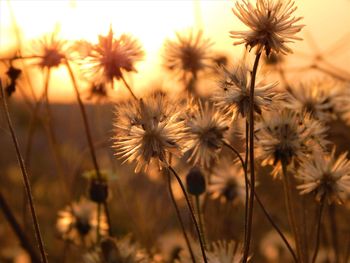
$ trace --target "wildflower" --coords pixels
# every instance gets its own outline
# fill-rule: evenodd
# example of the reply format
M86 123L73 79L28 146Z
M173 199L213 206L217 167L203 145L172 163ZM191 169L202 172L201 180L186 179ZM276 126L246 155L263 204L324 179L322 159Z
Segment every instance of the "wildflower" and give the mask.
M240 202L245 203L245 187L244 172L241 166L237 164L231 164L229 161L225 160L215 167L212 175L209 182L208 191L214 199L218 198L222 201L233 202L231 203L236 204Z
M221 70L218 88L214 94L212 99L216 106L222 109L226 113L232 116L233 119L240 115L245 118L249 111L250 89L251 74L250 72L244 63L239 63L230 70L224 67L221 68ZM262 82L258 82L255 86L254 99L254 103L255 111L260 115L263 109L270 109L273 102L277 100L282 96L273 90L276 87L277 83L264 85Z
M170 70L182 75L183 78L186 79L188 75L195 77L199 74L198 73L204 70L209 66L210 62L210 47L212 46L212 42L208 39L203 39L203 32L199 30L196 34L191 31L187 37L176 32L177 41L173 41L169 40L165 43L165 67Z
M285 44L297 40L302 40L294 35L303 29L303 25L294 25L303 18L299 17L298 18L291 16L297 8L292 0L257 0L255 7L247 0L243 0L241 1L237 1L233 13L247 26L252 30L248 31L231 31L230 33L232 38L239 39L238 41L234 42L234 45L244 44L252 49L252 48L256 47L256 54L261 53L264 49L267 55L272 51L283 54L292 53L292 50Z
M84 263L102 263L106 262L111 263L146 263L150 262L149 257L145 251L138 246L138 244L132 242L130 236L126 236L117 240L109 238L102 240L99 248L95 248L95 250L88 253L84 256Z
M78 202L74 202L69 206L59 212L56 226L63 238L67 240L72 241L78 245L90 245L94 244L97 240L97 232L98 220L97 205L85 199L82 199ZM108 227L105 215L102 213L100 217L99 228L101 237L107 234Z
M212 163L216 160L221 149L224 143L224 137L225 133L228 129L228 123L226 118L212 106L207 103L203 104L199 102L198 108L193 108L193 113L188 115L185 121L186 128L187 128L183 138L185 157L186 155L188 161L201 166L208 169Z
M242 262L242 256L243 258L242 251L243 250L242 246L235 242L231 240L232 241L223 241L221 240L216 242L212 243L211 249L208 254L208 259L209 263L238 263Z
M83 59L88 63L82 63L83 66L87 65L87 70L93 77L94 81L100 82L107 82L111 83L114 79L119 80L123 78L125 72L137 72L134 64L143 58L144 54L138 41L131 36L126 34L123 34L117 38L115 38L111 27L107 36L99 36L99 43L94 45L87 44L85 49L83 49L87 56Z
M178 141L181 137L182 131L184 127L183 121L179 121L179 113L176 109L176 104L170 101L164 93L154 93L142 100L125 104L121 107L117 107L116 112L117 118L114 125L116 134L115 138L114 147L116 150L116 155L129 162L136 161L137 165L135 171L138 172L144 167L146 170L151 160L155 160L161 168L166 163L168 154L173 153L177 154L181 152Z
M99 102L100 101L102 101L108 98L108 94L107 87L105 83L92 83L89 88L88 93L89 91L89 94L87 98L88 100L95 99Z
M350 162L347 158L347 153L343 153L337 159L335 156L335 148L330 154L324 154L316 153L310 158L306 159L301 162L301 166L298 170L298 174L297 177L303 182L297 188L301 191L300 194L314 193L317 201L326 200L330 203L336 202L341 203L345 200L343 199L350 194Z
M325 133L326 129L319 121L312 119L307 115L301 115L286 109L285 109L280 112L267 112L267 114L263 115L261 120L257 125L257 131L256 131L258 151L258 156L256 156L262 160L262 165L270 164L275 166L272 173L275 177L281 168L282 164L287 165L291 164L295 161L301 161L314 151L320 148L324 149L327 143L325 139Z
M40 68L45 69L49 69L54 68L60 66L62 62L66 57L67 41L58 39L57 38L57 33L53 33L50 35L46 35L34 43L36 50L36 54L39 58L39 62L37 64Z
M337 102L337 97L342 96L337 87L333 88L331 82L312 82L307 84L301 84L296 87L292 87L289 93L286 106L291 109L298 112L306 112L310 114L313 118L323 121L329 121L335 118L336 112Z

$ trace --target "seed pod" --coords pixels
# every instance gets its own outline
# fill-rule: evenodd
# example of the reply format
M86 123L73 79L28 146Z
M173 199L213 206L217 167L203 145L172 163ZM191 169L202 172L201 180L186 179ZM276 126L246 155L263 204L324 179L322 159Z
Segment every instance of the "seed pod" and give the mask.
M104 181L99 180L95 179L92 179L90 182L89 194L91 200L97 203L102 203L106 201L108 196L108 186L106 182Z
M201 170L197 167L193 167L189 172L186 177L186 183L188 192L193 195L198 196L202 194L206 191L206 187L205 178Z

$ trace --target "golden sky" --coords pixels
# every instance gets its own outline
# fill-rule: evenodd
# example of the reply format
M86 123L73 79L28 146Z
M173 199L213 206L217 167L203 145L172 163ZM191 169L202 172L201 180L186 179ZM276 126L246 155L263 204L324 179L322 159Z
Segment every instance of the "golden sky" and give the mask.
M206 36L211 37L215 43L213 50L226 52L234 57L239 55L243 47L233 47L228 32L232 30L240 30L245 28L242 24L233 14L234 0L158 0L154 1L142 0L133 0L129 1L115 0L102 1L92 0L52 0L48 1L40 0L35 1L27 0L0 0L0 55L4 54L16 44L16 39L13 28L12 17L16 19L24 43L30 43L34 39L59 28L60 36L67 39L84 39L96 41L98 34L106 34L111 24L117 35L126 32L132 34L141 41L146 53L145 60L137 65L139 73L133 75L133 83L136 92L158 79L158 70L161 66L161 51L165 38L174 38L174 32L192 28L202 28ZM301 22L306 25L301 35L305 40L299 43L290 44L298 57L300 52L313 54L315 48L308 39L312 38L320 50L325 50L350 31L350 0L297 0L296 5L298 6L297 15L305 17ZM63 82L64 72L56 72L53 83L51 90L53 99L61 101L73 98L71 87ZM349 60L349 53L342 50L329 58L338 65L346 66ZM24 48L30 51L28 44Z

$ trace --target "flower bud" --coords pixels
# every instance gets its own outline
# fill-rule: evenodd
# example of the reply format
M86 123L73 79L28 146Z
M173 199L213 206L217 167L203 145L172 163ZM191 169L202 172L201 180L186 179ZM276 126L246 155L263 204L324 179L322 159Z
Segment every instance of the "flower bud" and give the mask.
M206 191L206 187L205 178L203 174L199 168L197 167L193 167L189 172L186 177L186 183L188 192L193 195L198 196L202 194Z
M92 179L90 182L89 194L91 200L97 203L102 203L107 200L108 194L108 186L106 182L102 180Z

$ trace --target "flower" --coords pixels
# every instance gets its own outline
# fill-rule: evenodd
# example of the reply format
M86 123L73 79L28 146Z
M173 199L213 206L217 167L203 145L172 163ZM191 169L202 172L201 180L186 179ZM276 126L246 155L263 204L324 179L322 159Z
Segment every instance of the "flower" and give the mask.
M130 235L124 237L117 240L116 239L108 238L101 241L100 247L84 255L84 263L102 263L106 262L111 263L145 263L150 262L149 256L147 254L144 250L140 248L138 244L132 242Z
M147 170L150 161L155 159L160 167L165 165L169 153L179 154L181 152L178 142L181 137L184 126L183 121L179 120L179 112L176 103L170 101L164 93L157 92L137 102L133 101L117 107L116 112L117 117L114 125L115 127L114 147L116 150L116 155L129 162L136 161L137 165L135 171L138 172L144 168Z
M193 112L187 115L185 122L186 128L183 139L184 149L183 149L185 156L189 162L192 162L193 164L202 166L205 168L209 168L212 163L216 160L221 149L224 143L224 136L229 127L228 126L227 118L220 113L217 109L207 103L203 104L199 103L197 108L196 106L191 109Z
M343 199L350 194L350 162L347 158L347 153L343 153L337 159L335 156L335 150L334 148L330 154L324 154L316 153L310 158L306 159L301 162L301 166L298 170L297 177L303 183L296 187L300 190L300 194L314 193L317 201L326 200L330 203L336 202L341 203L345 200Z
M108 99L108 94L107 87L105 83L91 83L88 90L89 95L88 93L87 99L90 100L94 99L95 100L98 102L100 102Z
M59 211L58 216L57 224L56 225L58 230L64 239L71 241L78 245L85 245L89 246L95 243L97 240L96 236L97 232L98 220L97 205L92 202L82 198L79 202L74 202L63 210ZM100 218L99 227L100 235L103 236L107 235L108 227L106 217L102 212Z
M211 248L207 256L208 258L208 262L211 263L239 263L242 261L243 253L242 255L243 248L242 246L234 241L226 241L219 240L219 241L212 243Z
M5 75L1 74L1 78L3 81L4 89L9 97L16 91L16 87L19 83L21 78L22 72L22 70L18 68L14 65L12 60L10 59L11 60L6 60L2 61L4 65L5 69Z
M243 0L241 1L237 1L235 5L236 9L232 9L234 14L247 26L252 30L248 31L230 31L231 37L239 40L233 43L235 45L244 44L252 48L256 47L256 54L261 53L264 49L267 55L272 51L283 54L292 53L292 50L285 44L297 40L302 40L294 35L303 29L303 25L294 25L303 18L299 17L292 17L292 15L297 8L292 0L257 0L255 7L247 0Z
M34 43L34 47L36 50L34 57L38 56L39 60L37 63L38 66L43 69L49 69L57 67L61 65L62 61L66 56L66 51L67 41L63 40L57 39L57 33L53 33L49 35L46 35Z
M144 55L144 53L138 41L131 36L126 34L123 34L117 38L115 38L111 27L107 36L99 36L99 40L98 44L93 45L89 43L84 44L87 47L82 49L84 54L82 66L87 65L86 71L91 74L95 82L101 83L102 82L113 82L114 79L119 80L123 78L125 72L137 72L134 64L142 59Z
M313 118L323 121L329 121L333 119L336 115L337 101L341 94L339 89L331 83L326 81L320 82L315 81L306 84L302 83L296 87L291 87L291 88L288 94L287 102L286 106L291 109L298 112L306 112L310 114Z
M203 32L199 30L196 34L191 30L187 37L176 32L177 41L167 40L165 44L165 53L164 57L165 61L165 67L170 70L182 75L185 80L188 75L195 77L201 71L205 70L209 66L210 60L210 47L212 46L212 42L208 39L203 39Z
M272 173L275 177L280 170L282 164L288 165L293 163L294 160L299 161L305 158L314 151L320 148L324 149L328 142L325 139L326 128L318 121L311 118L307 115L301 115L284 108L281 112L267 112L257 124L257 129L256 133L258 152L257 158L262 159L262 165L270 164L275 166Z
M232 164L227 160L225 160L215 167L209 183L208 190L209 194L211 194L214 199L218 198L223 201L231 202L234 204L241 202L244 204L245 200L245 187L244 172L242 168L239 164Z
M219 84L212 98L212 100L216 106L220 108L226 113L232 116L233 119L240 115L244 117L249 113L250 83L251 74L247 67L244 63L239 63L230 70L222 66L220 72ZM254 99L255 111L261 115L262 109L271 109L273 102L277 101L282 96L273 90L276 87L277 83L264 85L259 81L255 86Z

